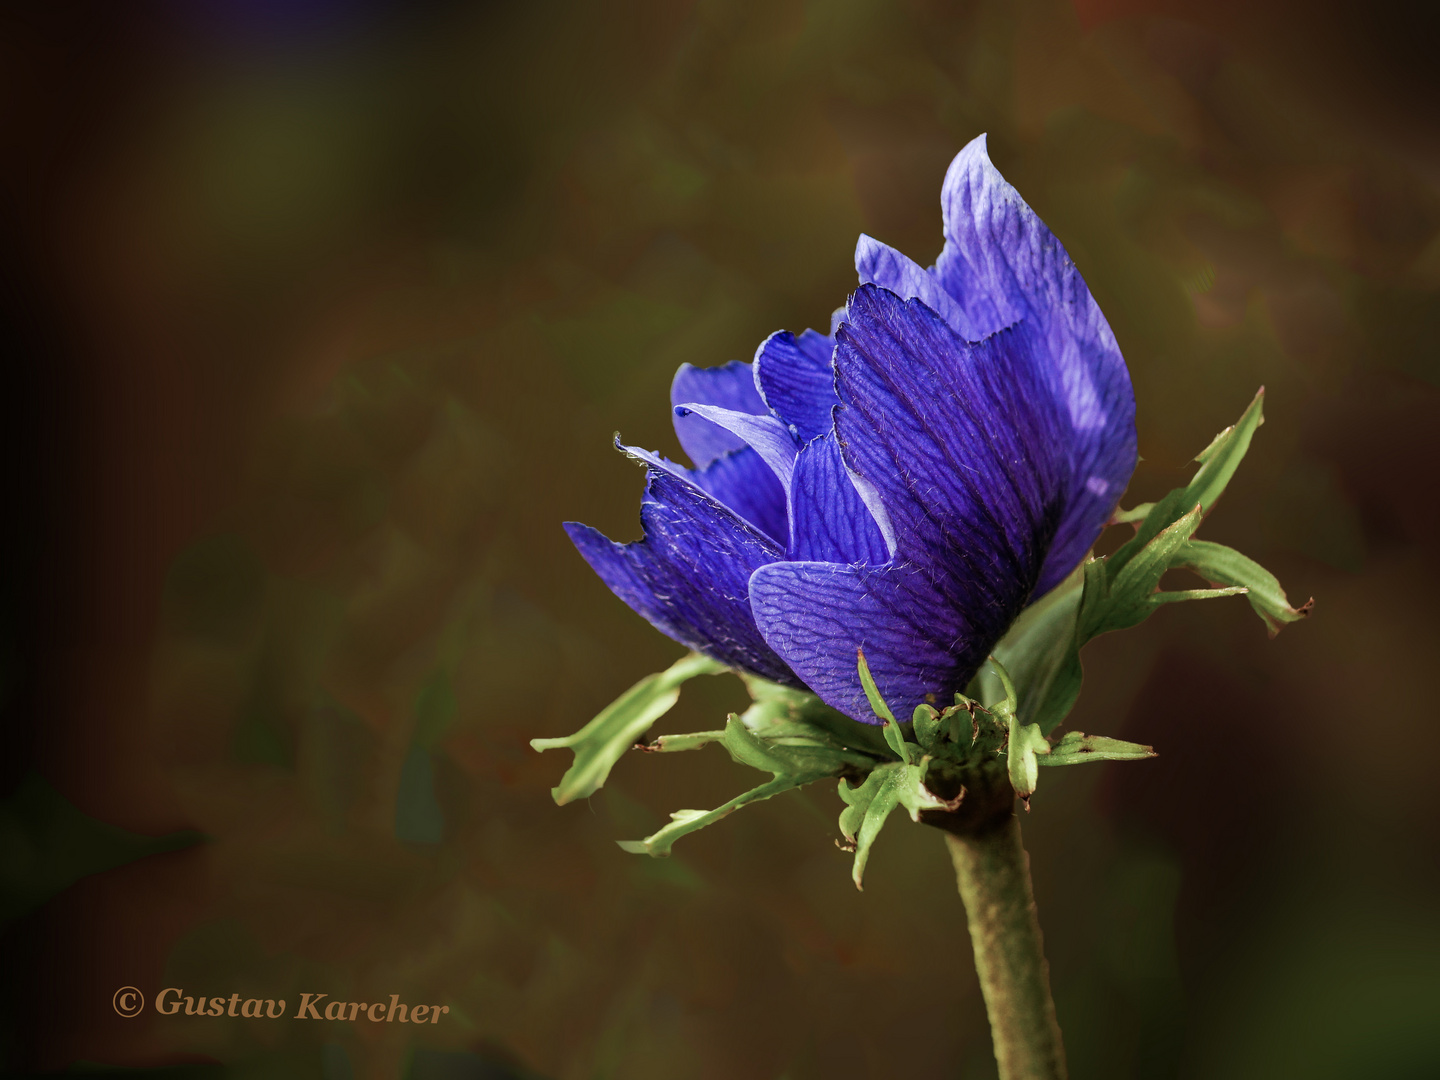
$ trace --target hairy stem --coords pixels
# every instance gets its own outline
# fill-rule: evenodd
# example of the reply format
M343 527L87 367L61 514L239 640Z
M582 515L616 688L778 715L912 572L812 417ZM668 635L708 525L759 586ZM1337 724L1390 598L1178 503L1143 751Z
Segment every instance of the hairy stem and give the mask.
M1012 813L980 832L945 833L968 920L978 973L987 1008L1000 1080L1064 1080L1066 1072L1063 1044L1053 1004L1026 854L1018 820Z

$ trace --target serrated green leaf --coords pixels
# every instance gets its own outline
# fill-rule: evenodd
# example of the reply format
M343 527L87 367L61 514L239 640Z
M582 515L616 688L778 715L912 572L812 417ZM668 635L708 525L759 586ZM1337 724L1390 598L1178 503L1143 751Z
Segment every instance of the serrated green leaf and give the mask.
M871 848L882 827L899 802L897 786L902 782L902 772L911 767L900 763L890 763L879 766L866 777L863 783L853 788L844 780L840 780L839 793L846 806L839 819L840 830L854 847L852 878L858 889L863 889L863 875Z
M1000 698L988 704L988 709L1000 722L1008 724L1017 714L1018 704L1016 686L1007 668L992 654L987 660L987 665L997 678L1000 686Z
M859 770L868 771L879 761L890 759L890 749L874 726L860 724L832 710L813 695L749 676L745 677L753 702L743 715L730 715L724 731L660 737L648 750L684 750L719 741L737 763L772 773L772 780L734 798L715 810L683 810L672 815L672 822L644 840L617 842L627 852L666 856L677 839L720 820L744 805L821 779Z
M897 721L890 719L883 724L882 730L891 751L905 763L912 764L919 758L919 747L910 743L905 739L903 731Z
M979 705L962 695L957 694L957 704L944 712L941 717L942 722L950 740L962 752L968 750L974 745L976 724L974 712Z
M655 857L667 857L675 841L686 835L719 821L743 806L770 798L775 795L821 778L824 774L814 776L779 776L730 800L712 811L682 810L671 813L672 822L642 841L616 841L621 849L634 854L645 854Z
M779 774L791 771L774 752L774 747L751 732L736 714L732 714L728 717L723 744L736 762L763 771Z
M702 748L707 745L724 739L725 734L723 730L693 733L666 735L657 738L649 744L642 744L640 748L648 752L668 753L681 752Z
M1208 447L1194 458L1201 466L1184 490L1181 506L1199 504L1207 515L1224 490L1248 451L1254 433L1263 423L1264 388L1262 386L1236 424L1219 433Z
M882 720L882 734L891 752L903 762L912 763L918 758L918 747L907 742L898 721L878 690L870 671L862 649L857 649L857 671L873 713Z
M1242 587L1252 607L1265 623L1272 638L1285 624L1297 621L1307 616L1313 608L1313 598L1298 608L1291 606L1284 590L1274 575L1254 561L1233 549L1217 543L1191 539L1177 555L1173 563L1191 570L1216 586Z
M759 737L774 741L792 741L811 742L881 759L892 757L890 749L877 725L860 723L826 705L814 694L785 687L748 675L741 674L754 702L740 717L747 727Z
M1198 503L1158 533L1119 570L1109 574L1109 593L1112 598L1120 597L1122 603L1132 603L1147 597L1156 590L1163 575L1170 567L1175 553L1188 541L1200 524L1203 512L1202 506Z
M1012 786L1019 797L1026 800L1035 790L1038 778L1037 757L1050 754L1052 748L1036 724L1022 725L1017 717L1012 717L1010 722L1009 739L1006 752L1008 774Z
M1077 633L1077 644L1081 645L1102 633L1129 628L1143 621L1156 608L1155 597L1159 582L1180 549L1190 538L1202 519L1202 507L1198 504L1155 535L1116 573L1108 573L1104 596L1096 596L1088 590L1082 601Z
M888 762L876 766L861 784L852 787L846 780L840 780L839 793L846 806L839 819L841 831L854 846L852 877L858 889L862 888L863 873L873 843L891 813L899 806L904 806L913 820L918 820L922 809L945 808L947 804L933 796L924 786L919 767L903 762Z
M857 666L861 683L871 707L876 716L884 721L895 722L895 718L889 707L880 694L871 674L862 649L857 649Z
M1203 519L1221 495L1249 448L1254 432L1263 422L1263 405L1264 391L1263 386L1234 426L1225 429L1194 459L1202 465L1185 487L1173 490L1152 506L1137 528L1136 535L1107 559L1108 572L1112 579L1156 536L1198 505Z
M700 654L690 653L663 672L649 676L634 685L581 729L568 737L530 740L536 751L564 748L574 750L575 760L551 794L558 805L591 795L603 785L615 763L662 716L678 701L680 686L689 679L701 675L721 673L726 670L719 662Z
M1060 741L1052 747L1049 754L1038 758L1037 763L1043 766L1061 766L1093 761L1113 761L1140 760L1156 756L1152 747L1101 736L1091 736L1079 731L1067 732Z
M928 704L920 704L913 710L912 725L918 745L927 752L933 748L941 730L940 713Z
M727 721L723 744L736 762L777 775L835 775L848 768L869 768L875 763L875 759L818 739L789 737L779 738L757 736L740 717L732 714Z
M1247 594L1248 590L1243 587L1228 587L1224 588L1179 590L1166 590L1152 595L1148 600L1153 608L1167 603L1216 598Z
M734 798L714 810L683 810L672 813L672 822L642 841L616 841L627 852L662 857L668 855L674 842L680 838L722 819L743 806L842 772L856 755L826 746L781 744L759 737L736 715L730 714L721 742L736 762L773 774L772 780ZM868 766L874 759L862 758Z

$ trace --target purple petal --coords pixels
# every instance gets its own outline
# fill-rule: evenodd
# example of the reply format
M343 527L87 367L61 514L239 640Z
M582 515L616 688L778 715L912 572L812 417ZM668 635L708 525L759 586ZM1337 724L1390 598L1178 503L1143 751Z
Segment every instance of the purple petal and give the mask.
M965 684L1031 596L1063 511L1071 477L1063 416L1020 327L971 346L922 303L867 284L853 296L836 344L835 363L841 401L834 420L847 464L876 491L888 514L896 548L893 566L842 569L821 563L784 564L752 579L752 604L768 643L821 698L859 718L869 719L856 671L855 648L863 646L878 684L893 696L892 706L910 709L931 693L942 701Z
M965 312L977 334L987 336L1046 306L1046 281L1074 267L1056 238L988 159L985 134L971 141L952 161L943 183L941 200L945 246L932 271L943 287Z
M797 449L796 442L782 421L769 413L756 415L693 402L675 405L674 410L679 418L694 413L741 440L741 445L751 446L773 471L788 495Z
M760 629L806 683L825 702L861 722L878 723L858 679L856 650L862 647L879 691L898 716L909 716L920 703L950 704L951 688L963 687L986 657L993 642L988 627L975 627L966 622L964 609L934 589L922 569L901 565L880 567L848 566L817 562L783 562L759 568L750 579L750 602Z
M797 338L786 330L771 335L757 351L754 363L756 385L771 410L794 431L802 446L832 428L831 411L836 402L832 361L833 339L807 329Z
M789 528L785 492L774 471L752 447L745 447L717 459L695 475L695 482L710 495L778 542L787 537Z
M1071 475L1067 493L1065 512L1057 528L1036 586L1035 596L1039 597L1064 580L1094 545L1127 485L1138 460L1134 414L1133 392L1127 376L1123 385L1104 384L1109 420L1102 428L1072 431L1069 442Z
M655 468L662 469L697 486L776 541L781 543L789 534L786 495L774 472L754 450L747 446L719 457L702 469L690 469L650 451L621 444L617 440L616 445L622 452Z
M615 544L591 527L568 521L564 527L584 558L614 593L663 633L730 666L793 686L800 685L794 674L763 640L750 611L747 582L756 569L782 557L780 547L693 485L665 470L651 469L640 514L645 538L630 544Z
M1067 420L1063 436L1070 450L1070 477L1064 514L1038 582L1037 595L1059 583L1093 545L1128 482L1137 461L1133 387L1114 335L1075 265L1056 237L991 163L983 134L966 146L950 165L941 193L946 245L934 273L980 330L998 329L1023 318L1027 324L1036 363L1047 366L1047 378Z
M1068 470L1055 402L1014 331L975 345L965 342L926 306L869 284L856 291L836 349L837 382L844 405L837 411L836 425L849 465L876 489L891 519L899 559L935 568L937 573L957 573L965 566L982 566L1003 580L1005 591L1031 589L1057 522Z
M964 339L974 342L988 335L976 331L963 307L950 296L935 276L898 251L862 233L855 251L855 263L861 284L876 283L905 299L918 298L937 313Z
M754 374L750 365L738 360L717 367L699 368L687 363L680 366L672 382L671 405L695 402L739 412L760 415L768 411L755 386ZM696 467L702 468L724 454L741 448L746 444L738 436L693 413L675 414L673 421L679 442Z
M1068 420L1055 435L1069 447L1070 475L1063 515L1037 584L1037 595L1061 581L1092 546L1128 482L1137 461L1133 388L1113 333L1064 247L990 161L983 134L965 147L950 165L941 193L946 244L931 273L970 324L968 333L957 319L936 308L966 339L977 340L1023 320L1037 366Z
M878 565L889 562L890 552L885 536L844 464L835 434L831 431L807 444L797 456L791 491L790 543L786 556L791 560Z

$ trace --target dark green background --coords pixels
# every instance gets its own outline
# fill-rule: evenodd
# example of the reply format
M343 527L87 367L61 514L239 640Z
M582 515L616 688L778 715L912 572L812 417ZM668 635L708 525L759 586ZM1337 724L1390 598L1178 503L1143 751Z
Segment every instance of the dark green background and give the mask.
M14 369L6 391L6 790L0 833L6 904L3 1062L11 1071L174 1066L177 1075L712 1080L995 1075L962 913L939 834L898 819L883 834L859 894L834 843L841 804L828 783L747 809L653 862L618 851L679 808L714 806L756 779L720 752L626 759L590 802L557 809L548 796L569 755L531 753L528 739L570 733L619 692L681 652L604 590L558 528L570 517L633 538L642 474L609 449L611 434L674 454L666 396L674 367L746 359L772 329L822 327L854 283L850 252L862 229L928 263L940 249L938 190L949 157L984 130L995 162L1067 245L1113 325L1135 378L1142 463L1125 501L1152 499L1187 476L1185 463L1265 385L1267 424L1203 534L1258 557L1316 614L1271 642L1242 599L1169 607L1139 630L1094 642L1073 727L1155 744L1158 760L1045 772L1025 830L1073 1077L1420 1078L1440 1072L1440 976L1432 696L1440 412L1440 139L1422 6L1026 0L385 5L212 3L7 7L3 21L4 289ZM115 1016L109 997L122 984L208 993L447 1001L452 1013L429 1029ZM694 682L663 731L713 727L744 695L730 678Z

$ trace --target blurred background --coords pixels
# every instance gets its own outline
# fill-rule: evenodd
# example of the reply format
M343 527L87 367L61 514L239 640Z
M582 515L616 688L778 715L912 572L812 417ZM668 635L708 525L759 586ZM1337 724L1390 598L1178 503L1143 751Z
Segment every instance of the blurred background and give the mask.
M633 539L642 474L610 449L611 434L676 455L666 396L674 367L746 359L772 329L822 327L853 285L852 245L863 230L928 264L940 250L938 188L952 154L987 130L994 161L1065 243L1109 318L1135 378L1142 457L1127 505L1162 494L1264 383L1267 423L1203 534L1259 558L1315 616L1270 640L1243 600L1177 606L1087 649L1087 684L1070 726L1155 744L1158 760L1046 772L1024 829L1074 1078L1416 1078L1440 1075L1440 789L1431 781L1440 431L1440 135L1429 5L1161 0L735 0L420 4L331 0L195 0L125 5L6 4L0 17L0 177L6 353L3 574L0 1061L11 1076L121 1067L163 1077L777 1079L995 1076L961 905L940 835L896 818L881 837L860 894L834 841L841 804L829 783L746 809L655 862L618 851L681 807L712 807L756 780L721 751L626 759L590 802L557 808L549 796L570 755L532 753L528 739L571 733L627 686L682 652L607 593L558 528L569 518ZM116 1015L110 995L122 985L198 995L446 1002L450 1014L429 1027ZM693 682L660 731L710 728L745 695L729 676Z

